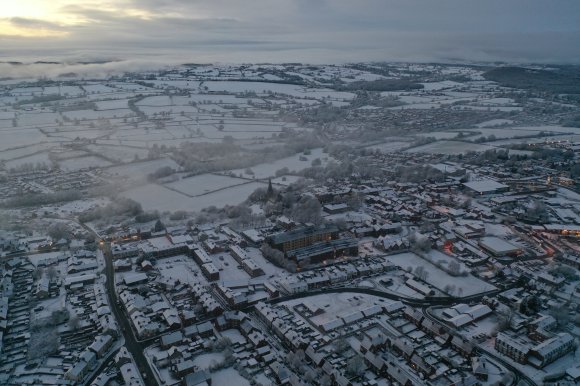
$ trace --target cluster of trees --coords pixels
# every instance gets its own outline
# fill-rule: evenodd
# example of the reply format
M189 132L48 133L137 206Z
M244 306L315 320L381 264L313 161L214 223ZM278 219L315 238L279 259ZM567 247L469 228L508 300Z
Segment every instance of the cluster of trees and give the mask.
M488 136L487 137L483 136L477 138L473 140L473 142L478 143L491 142L496 140L498 138L494 135L492 134Z
M47 205L77 200L82 198L81 192L74 190L66 190L68 191L63 191L52 193L26 194L13 197L4 201L2 206L10 208L23 207L29 207Z
M540 311L541 309L541 303L540 299L536 296L534 294L523 299L521 303L520 302L519 310L520 312L526 315L534 315Z
M327 165L323 167L319 166L315 166L306 169L301 172L301 176L319 181L324 181L328 179L333 179L338 180L351 176L354 170L354 167L352 163L348 161L339 163L330 161Z
M566 278L566 280L573 281L580 279L580 277L577 270L569 266L563 265L558 265L553 268L549 270L550 274L557 276L562 276Z
M532 220L538 223L545 223L549 222L549 213L548 208L545 203L535 199L527 209L526 213L526 217L528 220Z
M354 109L365 106L375 106L379 107L386 108L401 106L406 104L405 102L401 101L400 97L394 96L382 96L380 92L372 91L358 91L355 99L351 103L351 109Z
M286 210L286 214L293 220L297 222L306 223L310 223L319 224L323 221L322 216L322 207L319 201L313 196L308 196L306 195L301 197L298 201L293 204L292 207Z
M143 211L140 203L127 198L119 197L109 204L103 207L98 207L85 212L79 215L79 221L83 222L87 222L119 216L136 216L144 212Z
M43 171L50 170L51 166L43 162L39 162L35 163L26 163L13 167L10 168L9 171L11 174L22 173L37 171Z
M346 367L346 374L351 377L355 377L359 376L363 374L366 368L364 361L360 355L354 355L354 356L350 358L347 362Z
M46 269L46 272L43 268L39 267L38 267L34 270L32 275L34 280L38 280L39 279L46 273L47 276L51 281L57 278L58 274L57 269L53 266L51 266Z
M580 163L576 163L572 165L570 169L570 177L574 179L579 179L580 177Z
M458 261L452 260L450 260L447 265L447 273L448 273L453 276L465 276L469 273L466 271L461 269L461 265Z
M425 268L423 265L415 267L414 271L414 275L418 278L423 281L426 281L429 275L429 273Z
M184 220L188 217L188 213L186 211L180 210L178 211L172 212L169 216L169 218L171 221L175 221Z
M451 296L453 296L455 293L457 289L457 288L455 285L451 284L447 284L443 289L444 292ZM462 289L460 287L460 289L462 293Z
M515 315L515 311L512 308L505 306L502 307L497 309L496 311L498 318L498 322L497 327L498 331L503 331L507 330L510 326L513 319Z
M327 104L323 104L314 108L308 109L307 113L303 114L301 118L302 123L307 124L326 124L338 121L344 119L347 115L347 110Z
M53 240L58 240L65 239L70 240L71 238L71 233L69 228L67 224L60 222L53 224L48 228L48 234L51 238Z
M580 94L580 71L577 67L571 66L559 66L557 70L532 69L528 68L512 66L505 66L492 69L483 74L485 78L499 83L500 85L512 88L527 89L548 92L556 94Z
M431 240L427 237L415 232L410 234L409 238L410 248L413 252L424 253L431 251L432 246Z
M436 182L443 182L445 179L445 175L439 170L427 165L415 165L413 166L400 166L396 169L395 174L395 178L400 182L409 182L416 183L425 181Z
M157 181L158 179L170 176L176 172L175 169L174 169L169 166L166 166L159 168L155 171L154 172L149 174L148 177L149 181Z
M31 331L30 339L28 343L28 359L31 360L45 358L58 351L59 341L59 334L55 325L50 324L46 325L38 325L31 328L30 333Z
M497 162L498 160L507 161L514 157L509 156L509 150L490 149L483 152L468 151L465 155L459 154L456 159L469 161L469 163L476 165L483 165L490 162ZM527 159L527 155L516 155L514 159Z
M250 167L260 163L272 161L295 153L292 147L285 147L281 149L279 147L265 148L258 151L249 151L229 141L225 141L221 143L182 143L179 148L168 148L165 152L171 152L174 160L192 175L211 172Z
M159 220L160 216L159 212L157 211L154 211L150 212L144 212L140 213L135 216L135 222L140 223L145 223L156 220Z
M435 142L438 140L434 137L428 136L419 136L411 143L410 147L417 147L425 145L431 143Z
M286 259L286 258L283 252L273 248L264 242L260 249L264 257L270 261L274 264L280 267L284 268L290 272L296 272L297 268L296 264L292 260Z
M310 384L318 384L322 386L329 386L332 384L332 380L329 376L325 374L323 375L318 371L306 365L305 355L304 351L300 349L295 352L290 352L286 357L285 362L287 366L301 376L302 379Z

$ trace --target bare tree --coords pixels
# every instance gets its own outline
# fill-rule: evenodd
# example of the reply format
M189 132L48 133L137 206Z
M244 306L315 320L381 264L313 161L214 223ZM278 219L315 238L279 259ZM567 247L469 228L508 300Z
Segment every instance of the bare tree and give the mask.
M420 280L425 281L427 278L429 274L427 270L426 270L424 266L417 266L415 269L414 273L416 277L418 277Z
M455 276L459 276L461 271L461 266L458 262L454 260L450 260L448 264L448 270L451 275Z
M456 290L456 286L451 284L447 284L444 288L444 292L452 296L454 294Z
M362 374L364 372L365 368L364 362L362 358L358 355L355 355L355 356L348 360L346 367L346 373L351 376L358 376Z
M568 312L567 307L561 306L563 307L560 307L552 306L549 311L550 315L554 317L556 320L558 329L564 329L568 324L570 320L570 317Z
M33 272L33 274L32 275L34 280L38 280L39 279L43 276L44 272L44 269L40 267L37 267Z
M350 346L344 337L340 337L340 338L336 340L334 344L334 348L337 353L341 353L347 350Z
M510 327L512 321L514 316L515 316L515 312L512 308L508 307L502 307L500 310L499 307L497 311L498 317L498 330L500 331L504 331Z
M71 329L76 331L77 330L80 328L80 319L75 315L70 318L68 323Z
M67 225L63 223L57 223L52 225L51 225L48 230L48 235L54 240L66 239L70 238L70 233L69 229Z
M47 274L48 278L52 281L53 280L58 276L58 272L57 272L55 267L54 266L50 266L47 270Z

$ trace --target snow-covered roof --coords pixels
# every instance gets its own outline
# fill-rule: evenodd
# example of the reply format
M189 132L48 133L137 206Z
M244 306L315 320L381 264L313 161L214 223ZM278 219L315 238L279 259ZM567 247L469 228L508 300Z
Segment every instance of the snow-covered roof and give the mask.
M508 186L500 183L496 181L488 179L484 179L486 180L472 181L464 183L464 187L465 186L477 192L482 193L486 193L495 192L495 191L508 188Z
M490 251L495 254L503 254L512 253L520 249L520 248L505 240L497 237L484 237L478 242L482 247Z

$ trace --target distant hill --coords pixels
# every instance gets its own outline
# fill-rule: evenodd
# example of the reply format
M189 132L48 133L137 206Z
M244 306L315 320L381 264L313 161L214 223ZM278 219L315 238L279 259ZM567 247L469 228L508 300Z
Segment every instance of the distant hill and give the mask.
M580 66L561 66L550 69L534 69L522 67L510 66L495 68L484 73L485 79L496 82L503 86L524 89L530 89L561 94L580 94Z

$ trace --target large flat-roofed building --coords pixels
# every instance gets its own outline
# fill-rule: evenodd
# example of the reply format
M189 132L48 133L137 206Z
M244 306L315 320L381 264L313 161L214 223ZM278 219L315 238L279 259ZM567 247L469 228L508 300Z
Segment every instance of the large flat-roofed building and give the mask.
M358 239L348 238L350 239L343 239L318 242L308 246L287 251L287 257L294 260L298 263L305 260L315 264L327 259L335 259L342 256L354 256L358 255Z
M506 192L509 190L509 186L503 184L493 180L489 179L474 181L467 182L463 184L467 189L474 192L479 195L496 194Z
M517 255L522 252L522 248L511 243L507 241L497 237L484 237L480 239L479 244L481 247L490 253L495 256Z
M207 279L211 281L218 280L219 280L219 269L212 263L206 263L201 266L202 273L204 274Z
M517 339L505 334L500 332L496 337L495 346L494 346L497 351L511 358L517 362L522 363L526 363L528 354L530 350L530 344L522 339Z
M573 336L568 333L561 333L556 336L545 341L532 348L529 353L528 362L538 368L542 368L558 359L574 349L575 340Z
M269 243L274 247L286 253L291 250L294 250L308 246L318 242L334 240L338 238L339 230L335 225L322 225L320 226L313 226L297 228L291 231L275 234L269 237Z

